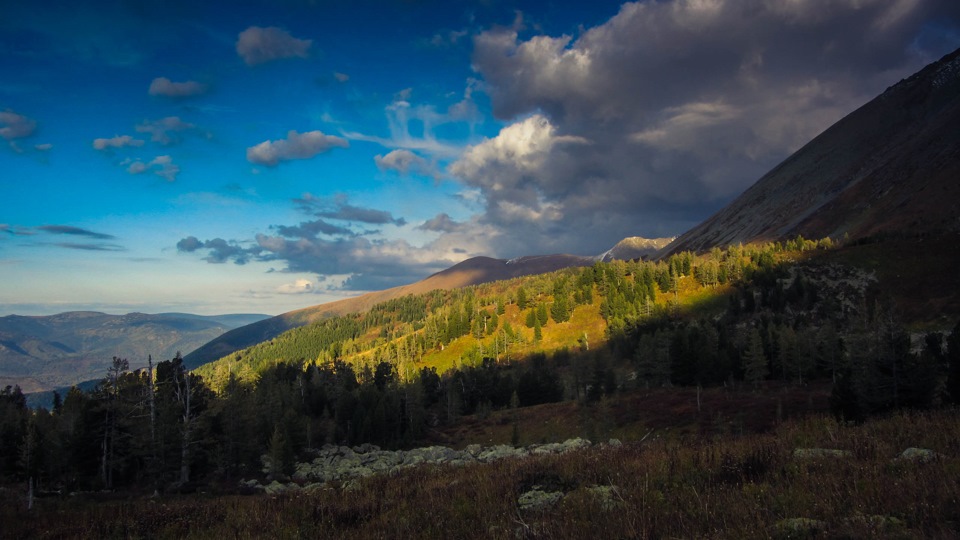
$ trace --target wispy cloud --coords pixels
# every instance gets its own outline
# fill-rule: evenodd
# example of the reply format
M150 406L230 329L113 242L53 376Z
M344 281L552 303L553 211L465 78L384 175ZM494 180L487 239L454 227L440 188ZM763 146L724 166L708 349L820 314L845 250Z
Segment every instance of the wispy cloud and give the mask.
M52 234L56 234L76 236L82 236L95 239L104 240L109 240L117 238L111 234L100 233L77 227L64 225L44 225L42 226L36 227L36 230Z

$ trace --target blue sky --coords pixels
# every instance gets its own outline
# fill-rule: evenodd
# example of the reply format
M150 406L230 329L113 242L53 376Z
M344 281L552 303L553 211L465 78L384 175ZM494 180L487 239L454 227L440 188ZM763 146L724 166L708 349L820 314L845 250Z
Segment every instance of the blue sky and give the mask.
M951 0L877 0L762 2L758 0L702 0L647 2L395 2L50 1L0 3L0 314L48 314L71 310L273 314L421 279L473 255L505 257L546 253L600 254L625 236L660 237L678 235L715 211L819 132L899 80L960 45L960 7Z

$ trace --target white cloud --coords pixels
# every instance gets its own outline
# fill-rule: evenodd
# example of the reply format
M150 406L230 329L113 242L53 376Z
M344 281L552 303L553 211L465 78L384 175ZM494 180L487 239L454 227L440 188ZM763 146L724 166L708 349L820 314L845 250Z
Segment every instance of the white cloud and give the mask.
M350 78L349 75L339 72L334 72L334 77L338 82L343 83L347 82Z
M34 134L37 126L36 121L28 117L14 112L10 110L0 111L0 137L12 142L17 139L28 137Z
M317 291L316 285L310 280L301 278L292 283L288 283L277 287L276 292L282 294L298 294L313 293Z
M292 130L287 133L287 138L274 141L267 140L247 149L246 154L247 160L252 163L273 167L284 161L295 159L308 159L336 147L349 147L348 142L342 138L325 134L320 131L314 131L302 133Z
M397 172L402 175L414 174L431 177L435 179L440 179L440 173L436 166L422 157L406 149L396 149L385 155L376 155L374 158L376 165L381 171L392 170Z
M238 36L236 44L236 51L248 66L252 66L279 59L296 57L307 58L313 40L294 38L288 31L275 27L262 27L252 26L241 32Z
M132 147L139 147L143 145L145 141L138 139L136 139L129 135L124 135L120 136L115 136L111 138L100 138L94 139L92 145L95 150L106 150L115 148Z
M165 77L158 77L153 80L150 85L147 93L152 96L161 96L173 98L181 98L195 96L207 92L207 85L194 81L174 82Z

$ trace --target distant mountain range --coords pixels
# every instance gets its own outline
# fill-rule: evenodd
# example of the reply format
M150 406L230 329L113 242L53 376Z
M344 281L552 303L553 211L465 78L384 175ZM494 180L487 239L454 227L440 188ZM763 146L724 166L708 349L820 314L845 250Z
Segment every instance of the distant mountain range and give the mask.
M740 242L777 241L802 235L807 238L857 239L886 237L915 238L960 232L960 49L891 87L871 101L842 119L777 166L725 208L678 238L661 252L661 256L686 250L699 251Z
M132 368L146 366L148 354L156 361L172 358L178 351L189 352L229 330L265 319L269 315L253 314L237 314L214 316L203 316L179 313L110 315L97 312L70 312L49 316L0 316L0 388L18 384L25 393L45 391L103 377L114 356L128 359Z

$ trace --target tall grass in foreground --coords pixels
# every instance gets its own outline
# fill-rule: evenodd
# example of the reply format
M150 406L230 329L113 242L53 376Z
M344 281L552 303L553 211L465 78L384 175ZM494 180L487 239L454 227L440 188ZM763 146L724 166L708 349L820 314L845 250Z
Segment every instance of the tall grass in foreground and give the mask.
M904 413L850 427L823 416L787 421L770 434L684 441L648 440L643 443L593 447L585 451L455 468L430 466L285 496L203 495L94 502L78 497L39 500L31 512L8 490L3 494L0 535L13 538L95 537L100 538L574 538L806 538L960 538L960 424L956 410L925 413ZM534 487L566 493L558 504L539 511L518 510L518 496ZM828 448L849 451L849 457L795 458L795 448ZM938 454L929 462L894 459L907 447L924 447ZM594 486L613 486L602 497Z

